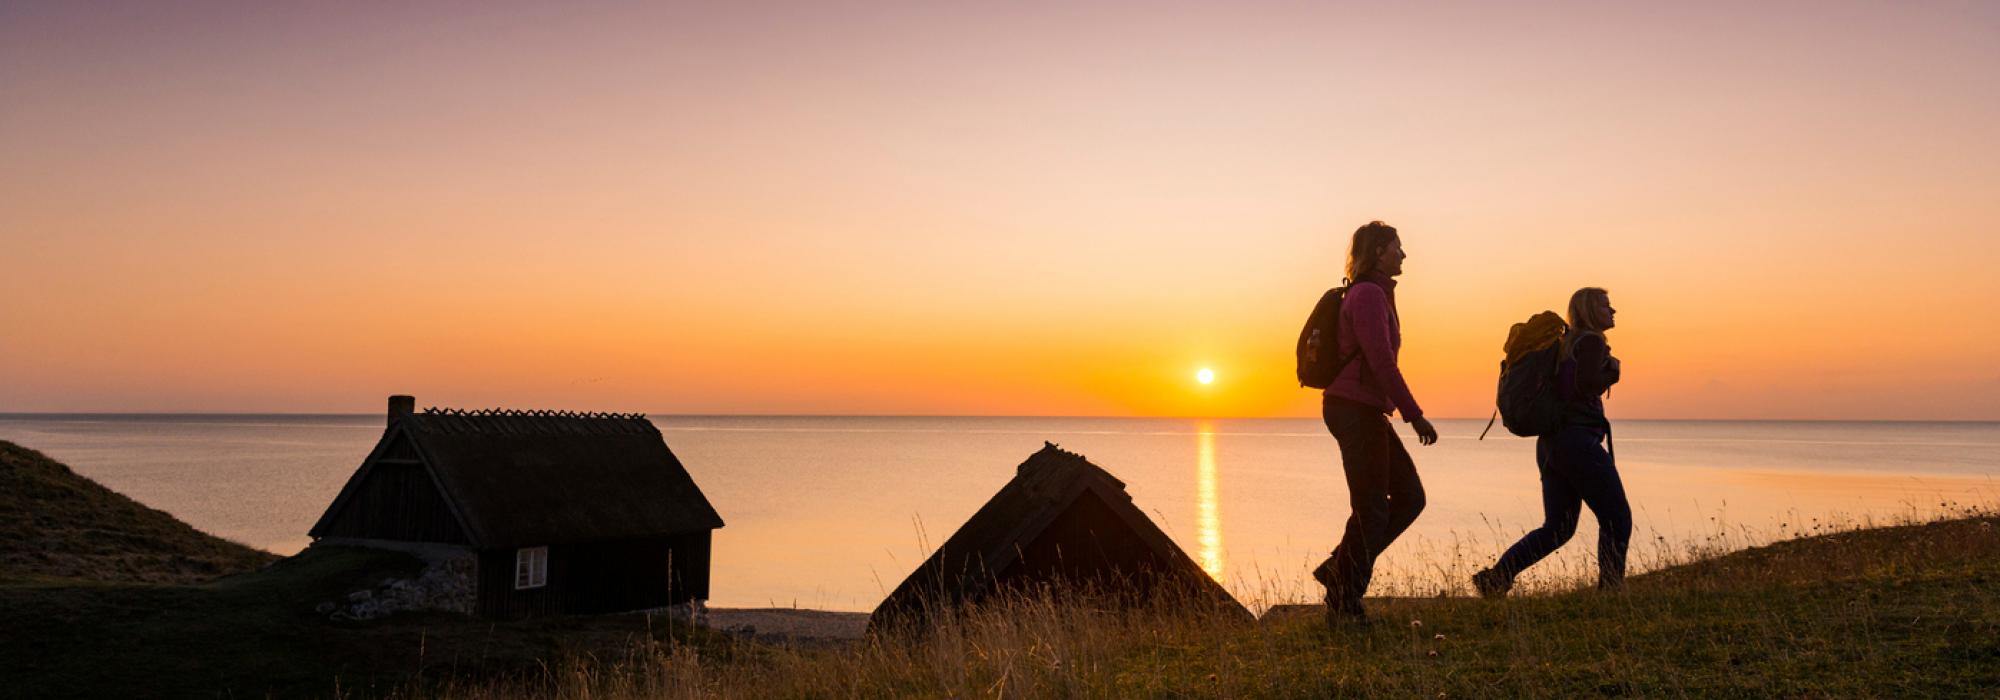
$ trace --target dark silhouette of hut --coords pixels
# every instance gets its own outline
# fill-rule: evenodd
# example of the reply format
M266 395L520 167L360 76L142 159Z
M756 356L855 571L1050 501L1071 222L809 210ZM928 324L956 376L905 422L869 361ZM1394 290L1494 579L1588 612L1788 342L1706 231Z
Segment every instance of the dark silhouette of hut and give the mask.
M1176 602L1217 606L1248 621L1252 615L1133 504L1121 481L1078 454L1049 443L1019 466L1015 476L877 607L870 618L871 630L907 629L924 624L933 613L985 599L999 593L1049 585L1059 592L1091 592L1098 601L1129 604L1165 596Z
M642 415L499 410L471 411L430 409L416 414L411 396L392 396L385 434L310 531L315 542L438 551L476 557L473 610L484 616L506 618L545 614L596 613L652 608L708 599L711 534L724 524L655 427Z

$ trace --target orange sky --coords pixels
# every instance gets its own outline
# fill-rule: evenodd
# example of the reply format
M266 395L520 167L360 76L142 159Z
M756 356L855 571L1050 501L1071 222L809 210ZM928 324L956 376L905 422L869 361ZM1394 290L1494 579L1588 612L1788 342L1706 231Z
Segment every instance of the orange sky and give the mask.
M1401 292L1407 376L1434 416L1486 416L1505 328L1584 285L1609 286L1621 315L1611 342L1627 368L1610 410L1627 418L2000 419L2000 195L2000 10L1987 3L1818 3L1658 8L1418 4L1371 10L1313 4L1046 3L984 8L808 3L653 9L608 5L443 7L274 9L257 4L44 3L0 11L0 411L375 411L387 393L414 393L425 404L723 413L1313 415L1316 397L1290 381L1290 343L1317 293L1334 282L1347 232L1376 217L1402 228L1411 257Z

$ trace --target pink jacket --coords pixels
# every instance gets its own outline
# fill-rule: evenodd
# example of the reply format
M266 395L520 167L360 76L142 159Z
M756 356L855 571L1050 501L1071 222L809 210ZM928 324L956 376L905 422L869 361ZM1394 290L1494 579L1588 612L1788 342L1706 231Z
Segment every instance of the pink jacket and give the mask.
M1325 394L1380 408L1386 414L1399 410L1406 422L1423 416L1397 365L1401 341L1400 324L1393 297L1394 280L1371 278L1352 285L1343 300L1340 311L1337 348L1340 357L1347 357L1359 348L1361 355L1349 363L1326 389Z

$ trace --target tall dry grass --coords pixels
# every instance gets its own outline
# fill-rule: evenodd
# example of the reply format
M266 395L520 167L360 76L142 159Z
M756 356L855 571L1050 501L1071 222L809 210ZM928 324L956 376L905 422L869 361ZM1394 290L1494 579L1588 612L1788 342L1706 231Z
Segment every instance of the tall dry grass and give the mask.
M1891 689L1947 696L2000 681L2000 511L1993 506L1949 503L1894 518L1808 518L1772 533L1720 525L1711 537L1670 546L1661 541L1634 549L1638 575L1624 594L1589 593L1594 572L1570 559L1553 561L1534 587L1504 602L1472 599L1465 578L1495 550L1466 543L1437 548L1440 558L1388 584L1424 596L1370 600L1374 626L1327 629L1316 615L1272 615L1253 623L1189 600L1157 600L1136 609L1115 610L1052 588L1029 592L939 617L920 634L875 637L845 645L641 642L617 658L573 658L550 664L532 676L497 682L447 682L403 689L404 697L600 699L655 698L988 697L1405 697L1627 695L1880 695ZM1273 576L1248 601L1261 609L1310 597Z

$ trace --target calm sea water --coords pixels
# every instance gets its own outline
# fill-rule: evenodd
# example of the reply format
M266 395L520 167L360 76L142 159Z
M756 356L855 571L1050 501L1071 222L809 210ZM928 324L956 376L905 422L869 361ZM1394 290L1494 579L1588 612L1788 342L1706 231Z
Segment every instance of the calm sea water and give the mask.
M1315 419L741 417L660 416L652 419L727 522L715 537L711 604L868 610L1012 476L1014 467L1048 440L1082 453L1126 482L1135 502L1200 563L1250 602L1302 599L1315 589L1305 572L1331 548L1348 508L1333 441ZM2000 504L2000 423L1628 422L1619 424L1618 458L1635 513L1635 565L1708 543L1751 544L1834 521L1886 520L1969 504ZM279 553L292 553L309 543L304 534L380 436L380 416L0 415L0 438L43 451L87 476L212 533ZM1456 581L1540 521L1540 501L1530 441L1503 435L1476 441L1482 421L1441 421L1444 441L1425 448L1406 438L1429 492L1429 509L1383 561L1377 592L1426 593ZM1586 514L1576 540L1524 584L1547 585L1589 574L1594 521Z

